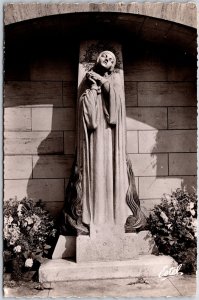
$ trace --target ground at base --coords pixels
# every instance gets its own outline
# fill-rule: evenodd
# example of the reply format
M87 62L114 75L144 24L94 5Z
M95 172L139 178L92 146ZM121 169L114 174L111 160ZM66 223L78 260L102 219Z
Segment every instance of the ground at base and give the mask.
M154 277L140 278L110 279L86 280L59 282L54 282L44 283L43 287L33 282L22 282L19 286L7 287L5 281L4 290L4 297L37 297L41 298L56 297L104 297L104 296L111 297L158 297L171 296L175 297L180 296L196 296L196 276L192 275L177 275L164 278ZM38 288L43 288L42 290Z

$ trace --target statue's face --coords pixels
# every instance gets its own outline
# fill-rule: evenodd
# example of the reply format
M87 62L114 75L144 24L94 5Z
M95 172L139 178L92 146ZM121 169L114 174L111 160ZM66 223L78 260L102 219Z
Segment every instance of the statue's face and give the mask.
M103 51L99 56L98 59L98 64L99 64L106 69L109 70L114 68L116 62L115 59L114 54L113 54L110 52Z

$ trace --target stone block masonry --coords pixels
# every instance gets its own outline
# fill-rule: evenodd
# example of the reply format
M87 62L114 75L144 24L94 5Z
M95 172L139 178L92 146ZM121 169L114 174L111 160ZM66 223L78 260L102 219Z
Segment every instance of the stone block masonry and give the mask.
M182 130L178 129L180 130L164 130L156 131L158 130L144 131L139 131L139 149L140 153L171 153L175 152L177 153L184 152L182 153L191 152L196 152L197 144L196 146L197 132L196 130Z
M195 106L195 101L196 85L192 82L157 82L151 81L153 82L138 82L138 105L141 106L167 106L177 107L180 106Z
M72 108L65 108L61 107L63 108L33 108L32 111L32 127L33 131L49 131L47 130L55 131L74 130L75 128L75 110Z
M17 81L10 81L5 83L4 90L4 106L6 107L31 106L29 107L40 106L51 106L62 107L62 82L52 82L41 80L43 81L21 81L15 80ZM17 75L16 78L17 80Z
M9 107L11 108L6 108L4 115L4 127L5 131L18 132L23 131L21 132L31 131L31 108L24 108Z
M193 191L191 187L196 187L196 185L197 181L196 176L167 176L163 177L139 177L139 195L141 199L155 199L159 198L159 200L162 196L164 192L169 194L177 188L180 187L188 187L189 192Z
M29 154L34 155L41 154L59 154L57 153L63 154L63 147L64 149L63 140L63 134L61 131L53 132L49 135L49 133L45 131L40 131L22 132L16 131L14 132L5 132L4 136L5 140L4 147L5 153L8 155L20 155ZM41 144L44 139L45 143ZM72 154L75 152L71 150ZM69 151L68 147L65 148Z

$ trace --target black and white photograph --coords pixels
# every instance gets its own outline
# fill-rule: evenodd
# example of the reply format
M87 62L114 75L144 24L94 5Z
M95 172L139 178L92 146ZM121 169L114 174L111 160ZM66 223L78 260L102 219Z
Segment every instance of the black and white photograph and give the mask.
M4 297L58 298L77 297L169 297L196 296L197 268L197 5L193 2L134 2L74 3L53 1L48 3L36 2L5 2L3 8L3 26L4 42L3 65L3 262L3 287Z

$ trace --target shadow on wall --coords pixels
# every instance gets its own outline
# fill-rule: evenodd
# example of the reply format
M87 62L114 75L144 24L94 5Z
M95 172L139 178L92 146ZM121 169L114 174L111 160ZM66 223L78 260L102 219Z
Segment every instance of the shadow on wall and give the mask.
M157 131L155 134L150 132L148 137L146 137L145 144L149 140L150 136L154 134L155 142L155 146L152 148L151 155L153 157L158 155L158 153L163 153L168 152L162 155L167 155L168 159L168 177L161 177L157 179L157 184L159 180L161 186L162 185L166 187L164 192L169 193L168 189L166 186L167 180L168 180L170 191L175 191L176 187L180 187L186 190L191 193L196 189L197 160L196 154L197 150L197 143L196 120L196 107L191 119L195 125L190 130L188 123L184 123L184 129L173 129L165 131ZM157 169L161 169L162 165L161 160L157 160Z
M47 207L53 214L57 215L60 211L63 205L65 190L70 174L75 152L75 100L72 107L52 107L51 109L47 108L40 108L35 112L37 115L39 125L44 117L44 124L51 117L51 131L39 145L37 149L37 155L33 155L33 169L28 182L27 189L27 195L31 198L42 198L45 202ZM46 130L49 124L46 124Z
M189 128L196 128L192 117L193 124L185 123L179 125L181 129L177 129L167 128L158 130L154 126L154 122L161 125L164 113L160 114L159 110L151 110L151 108L136 111L138 108L131 108L127 107L127 126L128 130L127 134L132 133L137 128L144 128L148 127L148 130L138 130L139 140L139 153L130 154L133 164L135 175L138 179L139 196L141 200L158 200L165 193L170 193L178 187L185 188L192 193L192 187L196 186L196 162L195 158L196 146L196 130ZM33 156L33 170L28 183L27 190L27 195L31 198L38 198L44 196L48 207L56 216L60 211L63 205L64 197L64 193L71 171L75 150L75 107L61 108L54 107L52 110L52 123L51 131L45 139L39 144L37 156ZM151 122L148 117L147 124L142 121L143 114L151 115ZM42 112L40 117L45 119L45 115ZM64 113L65 108L69 113ZM172 111L177 108L170 108ZM58 131L62 128L65 131ZM180 111L177 109L178 116ZM187 119L184 116L183 120ZM185 107L184 110L189 109ZM185 129L182 129L184 125Z
M140 58L129 56L131 60L124 60L126 105L127 109L127 129L128 143L133 144L134 136L137 142L137 149L128 151L132 160L134 172L138 180L139 198L147 201L160 198L163 193L169 192L177 186L188 187L195 185L195 174L196 164L194 159L196 150L196 126L195 121L196 109L196 96L187 94L183 97L184 92L176 93L189 79L182 79L177 84L174 76L169 83L167 77L160 76L160 66L157 62L143 63L142 52ZM75 106L77 95L77 75L74 71L77 67L77 60L73 60L72 64L60 58L59 65L59 72L53 74L53 67L42 61L43 55L41 61L37 58L37 63L32 72L32 81L11 83L14 85L6 102L7 107L21 106L26 107L31 107L32 126L31 131L27 132L24 141L24 149L30 142L30 151L24 154L31 155L33 168L27 183L27 193L28 197L37 199L42 198L46 203L48 208L53 214L58 215L63 205L65 188L70 174L74 156L75 134ZM49 80L51 76L58 79L55 81ZM65 71L74 73L69 76ZM172 105L167 101L172 98ZM134 104L132 98L137 98ZM182 90L187 90L186 85ZM163 104L157 99L162 99ZM186 83L188 86L194 83ZM150 55L146 59L150 60ZM183 98L184 102L180 103Z
M127 125L128 147L134 147L134 142L139 144L139 152L129 150L133 165L135 176L140 178L138 184L140 199L159 199L163 193L169 192L177 186L186 187L190 187L196 183L195 173L196 165L194 160L196 149L196 131L192 129L187 130L187 127L191 128L195 128L195 124L185 123L181 124L179 128L186 127L185 129L157 129L164 117L168 108L163 108L161 115L159 109L148 107L131 107L127 106ZM23 149L30 145L29 151L23 155L32 155L33 168L28 181L27 188L27 193L28 197L37 199L41 198L45 201L49 210L57 215L63 206L64 196L64 191L70 174L75 152L75 118L76 86L76 82L65 83L63 96L71 100L70 104L60 107L54 104L50 105L40 101L40 106L36 106L34 101L28 103L32 108L32 131L25 132L26 138L23 142ZM59 95L55 89L56 94L55 98L58 102ZM52 82L48 84L52 87L55 84ZM184 112L190 108L183 107ZM176 108L169 108L173 112ZM136 141L139 135L139 141L135 142L134 137ZM128 104L128 94L126 101ZM179 107L177 112L179 116ZM189 118L190 121L195 118ZM21 102L20 105L25 104Z
M49 42L48 38L42 40L40 44L31 42L31 47L27 49L27 44L21 46L20 57L20 66L16 60L13 61L14 56L11 49L7 52L6 77L7 81L5 85L4 97L5 115L5 124L7 118L9 123L16 123L16 127L20 123L19 128L14 128L8 129L7 135L5 139L5 154L12 155L7 158L15 160L16 153L21 162L23 162L22 156L29 160L31 165L27 168L32 172L25 171L25 176L8 177L6 188L10 186L13 191L14 195L19 191L20 197L24 197L26 192L28 197L35 199L42 199L51 213L57 215L63 204L65 186L69 177L74 155L75 123L75 110L78 64L77 66L78 51L77 42L72 44L68 47L67 40L60 40L59 35L57 39L53 39L54 43ZM24 53L25 58L23 58L21 53ZM18 58L18 51L16 55Z

